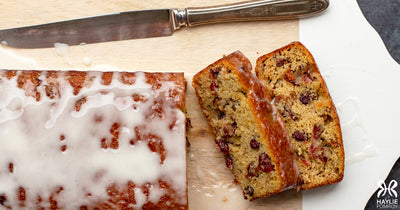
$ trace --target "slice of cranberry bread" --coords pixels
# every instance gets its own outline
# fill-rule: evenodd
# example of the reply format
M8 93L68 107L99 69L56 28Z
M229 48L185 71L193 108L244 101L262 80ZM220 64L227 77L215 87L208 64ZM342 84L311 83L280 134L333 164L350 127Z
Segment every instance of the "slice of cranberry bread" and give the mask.
M344 152L340 124L336 109L314 59L310 52L299 42L294 42L284 47L276 50L259 58L255 69L257 77L264 82L269 89L271 98L274 98L274 105L276 105L284 120L296 155L300 178L298 189L308 189L341 181L344 173Z
M203 112L216 137L215 141L225 158L227 167L231 169L243 191L245 199L253 200L280 192L285 189L293 188L298 178L295 156L291 148L289 137L285 128L284 123L277 110L268 100L266 87L251 72L252 67L249 61L241 52L237 51L217 61L195 75L193 79L193 84Z

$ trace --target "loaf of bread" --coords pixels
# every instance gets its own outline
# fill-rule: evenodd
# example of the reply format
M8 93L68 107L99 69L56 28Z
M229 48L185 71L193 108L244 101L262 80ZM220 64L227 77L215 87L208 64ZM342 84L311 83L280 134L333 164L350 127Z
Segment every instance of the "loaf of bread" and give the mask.
M209 124L213 129L216 144L224 155L227 167L232 170L236 179L243 191L245 199L253 200L257 198L265 197L293 187L297 181L297 171L296 162L283 121L275 107L270 103L265 87L251 72L252 67L249 61L241 52L237 51L217 61L198 73L193 78L193 84L202 110Z
M185 129L185 86L183 73L108 72L56 71L18 71L0 70L0 209L187 209Z
M282 116L284 120L291 139L291 143L297 157L300 179L298 189L307 189L338 182L343 179L344 169L344 152L340 125L337 113L325 83L311 54L300 42L295 42L274 51L259 58L256 65L255 71L258 78L263 81L269 90L270 95Z

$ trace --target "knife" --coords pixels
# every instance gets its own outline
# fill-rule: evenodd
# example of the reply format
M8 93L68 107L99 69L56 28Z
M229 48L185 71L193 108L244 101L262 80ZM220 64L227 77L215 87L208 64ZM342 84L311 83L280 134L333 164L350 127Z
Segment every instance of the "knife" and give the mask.
M325 10L329 4L329 0L254 0L237 3L209 7L190 7L183 9L167 9L149 10L131 11L64 21L24 27L0 30L0 42L11 47L22 48L43 48L54 47L54 43L62 43L70 45L74 45L133 39L168 36L172 35L173 32L183 27L190 27L205 24L244 21L295 19L306 17L317 14Z

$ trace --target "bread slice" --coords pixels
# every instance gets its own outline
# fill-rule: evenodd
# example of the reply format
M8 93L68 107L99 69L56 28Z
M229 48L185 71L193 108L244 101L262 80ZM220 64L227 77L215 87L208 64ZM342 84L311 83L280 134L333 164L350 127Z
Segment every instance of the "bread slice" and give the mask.
M341 181L344 173L344 152L340 125L337 113L325 83L321 75L314 59L310 52L299 42L294 42L284 47L258 58L255 70L257 77L265 83L269 90L269 94L274 99L274 103L283 117L296 155L300 176L299 189L308 189Z
M269 101L265 86L250 72L252 68L248 59L241 52L237 51L217 61L195 75L193 79L193 84L203 112L216 137L215 141L226 160L227 167L231 169L243 191L245 199L253 200L280 192L285 189L294 187L297 180L297 170L295 158L290 145L289 138L282 119L276 109Z

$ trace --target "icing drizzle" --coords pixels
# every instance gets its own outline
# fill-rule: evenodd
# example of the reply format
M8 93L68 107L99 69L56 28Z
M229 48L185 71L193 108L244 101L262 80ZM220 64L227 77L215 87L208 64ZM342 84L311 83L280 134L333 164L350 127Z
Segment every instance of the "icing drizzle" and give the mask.
M19 208L56 207L60 208L101 207L106 208L117 207L140 208L146 205L156 205L166 198L171 201L161 205L186 205L185 116L182 111L184 96L183 75L170 73L146 73L140 72L132 73L72 72L0 71L1 76L0 83L0 207Z

